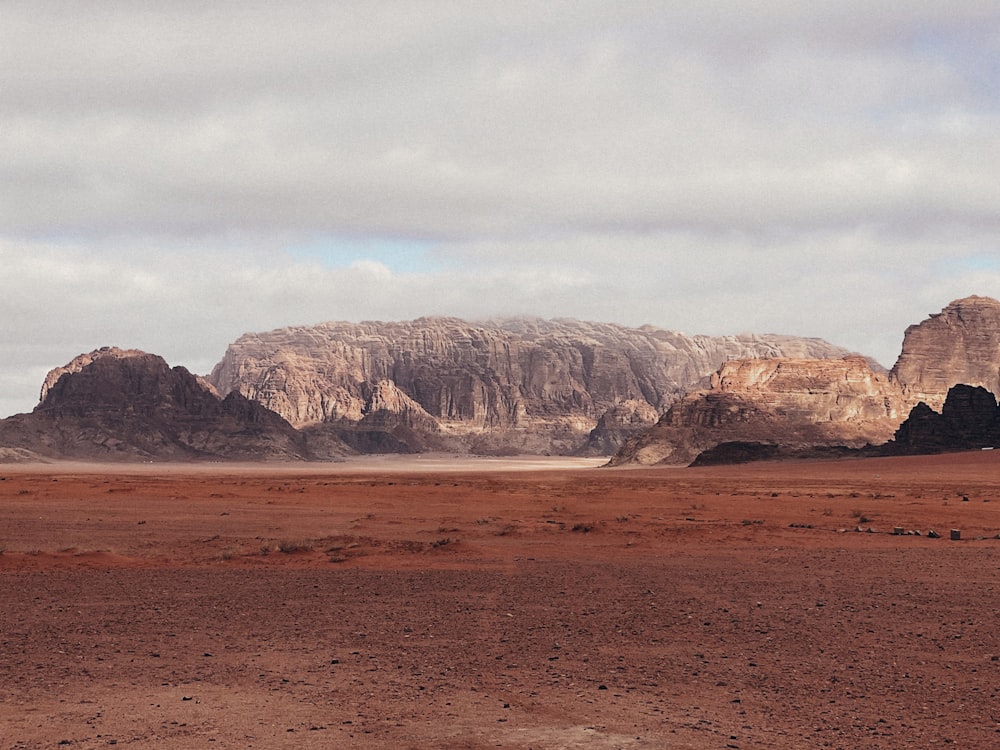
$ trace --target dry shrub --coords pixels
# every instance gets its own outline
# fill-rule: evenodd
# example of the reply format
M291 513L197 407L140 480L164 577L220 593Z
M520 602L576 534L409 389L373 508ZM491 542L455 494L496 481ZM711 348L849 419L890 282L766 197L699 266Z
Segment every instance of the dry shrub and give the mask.
M282 553L289 554L312 551L313 547L312 543L302 540L298 540L294 541L290 540L283 540L278 543L278 548Z

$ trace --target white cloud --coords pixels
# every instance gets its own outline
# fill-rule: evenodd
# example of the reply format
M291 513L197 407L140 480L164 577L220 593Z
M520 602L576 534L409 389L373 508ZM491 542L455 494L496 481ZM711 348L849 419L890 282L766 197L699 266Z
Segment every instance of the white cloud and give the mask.
M38 389L23 378L104 343L149 349L204 372L240 332L329 319L392 319L439 313L473 317L519 313L655 324L697 333L765 330L823 336L892 362L905 326L966 293L998 295L1000 173L1000 9L986 0L842 3L708 1L700 3L569 1L456 6L451 2L286 3L4 2L0 20L0 256L4 284L0 361L9 402L29 405Z

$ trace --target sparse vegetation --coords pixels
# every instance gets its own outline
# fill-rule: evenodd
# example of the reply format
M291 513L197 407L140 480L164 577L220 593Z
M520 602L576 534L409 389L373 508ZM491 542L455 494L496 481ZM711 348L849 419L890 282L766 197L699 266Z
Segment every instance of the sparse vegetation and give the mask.
M304 552L309 552L313 550L313 546L310 542L302 540L295 541L289 540L283 540L278 543L278 548L282 553L289 554Z

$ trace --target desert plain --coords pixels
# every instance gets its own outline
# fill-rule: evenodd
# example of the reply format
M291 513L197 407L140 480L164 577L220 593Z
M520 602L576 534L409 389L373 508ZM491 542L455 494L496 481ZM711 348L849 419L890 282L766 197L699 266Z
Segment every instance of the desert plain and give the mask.
M1000 746L1000 450L925 457L774 463L692 469L608 469L586 461L480 461L439 458L373 459L318 465L9 465L0 468L0 748L536 748L988 748Z

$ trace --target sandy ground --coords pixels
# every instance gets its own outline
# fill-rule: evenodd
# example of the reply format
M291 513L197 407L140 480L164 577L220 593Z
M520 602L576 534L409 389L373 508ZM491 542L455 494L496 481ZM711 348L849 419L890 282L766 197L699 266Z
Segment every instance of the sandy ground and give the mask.
M699 469L611 470L547 460L508 463L428 457L401 462L377 460L320 466L0 466L0 748L104 747L171 748L913 748L1000 747L1000 450L937 457L767 464Z

